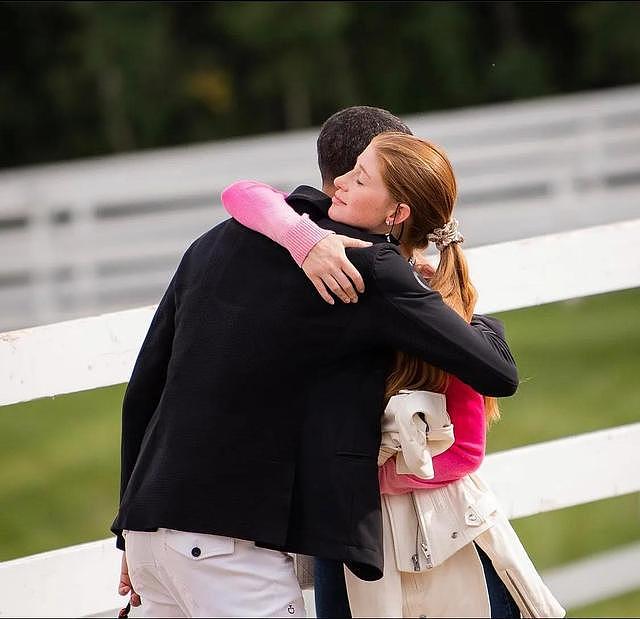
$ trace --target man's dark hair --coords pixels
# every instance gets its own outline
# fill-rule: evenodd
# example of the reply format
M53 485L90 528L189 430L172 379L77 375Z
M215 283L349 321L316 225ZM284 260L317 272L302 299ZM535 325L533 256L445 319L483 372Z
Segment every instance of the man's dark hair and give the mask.
M387 110L366 106L355 106L338 111L325 121L318 136L317 143L318 162L323 184L332 183L336 177L346 173L355 167L357 157L363 152L373 138L383 132L392 131L408 134L413 134L406 124Z

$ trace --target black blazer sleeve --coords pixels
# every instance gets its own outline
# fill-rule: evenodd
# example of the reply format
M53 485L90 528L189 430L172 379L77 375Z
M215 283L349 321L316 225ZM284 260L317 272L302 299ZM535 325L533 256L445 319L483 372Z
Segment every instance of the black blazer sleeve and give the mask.
M168 365L173 343L175 316L175 275L158 306L138 356L124 396L122 414L121 463L121 475L120 500L123 497L137 459L148 424L160 400L166 381ZM124 539L119 533L117 543L118 548L124 550Z
M502 325L497 319L475 315L469 325L443 302L441 295L429 287L424 281L393 248L387 246L377 250L374 260L372 274L380 306L378 327L389 344L398 349L414 354L456 376L482 394L499 397L512 395L516 391L518 384L516 365L504 337Z

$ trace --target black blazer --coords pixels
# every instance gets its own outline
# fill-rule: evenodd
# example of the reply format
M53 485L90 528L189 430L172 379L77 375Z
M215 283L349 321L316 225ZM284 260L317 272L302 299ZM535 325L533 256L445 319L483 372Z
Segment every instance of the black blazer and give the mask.
M329 199L317 190L302 187L288 198L298 211L306 210L326 228L378 242L372 248L348 250L349 257L362 275L367 289L357 304L326 305L283 247L229 219L201 236L189 247L160 303L143 344L124 397L122 423L121 506L111 530L118 535L118 547L124 548L122 529L153 530L160 527L230 536L254 541L261 546L344 561L357 576L370 581L381 577L383 565L381 513L376 461L378 452L385 379L396 348L414 353L452 373L485 395L513 395L518 383L515 365L498 320L477 316L469 326L411 269L393 245L323 218Z

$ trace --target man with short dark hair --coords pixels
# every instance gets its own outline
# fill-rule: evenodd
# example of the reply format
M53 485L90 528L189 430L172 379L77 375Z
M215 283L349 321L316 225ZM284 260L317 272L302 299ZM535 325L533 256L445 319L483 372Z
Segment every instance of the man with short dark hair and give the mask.
M320 131L317 141L318 164L322 179L323 189L332 192L334 188L333 183L334 179L348 172L354 167L356 159L364 150L373 138L381 133L391 131L412 134L408 126L402 121L387 110L366 106L354 106L337 112L325 121Z
M343 561L354 574L368 581L382 577L382 531L377 465L385 377L396 349L413 353L455 375L485 395L510 396L517 388L517 372L498 322L478 317L469 325L443 303L440 296L418 282L403 257L382 237L327 220L328 196L307 186L290 193L288 203L318 222L327 232L312 251L344 244L335 231L363 240L348 255L367 285L366 303L328 305L319 299L312 285L279 245L229 219L198 238L186 252L159 305L135 365L123 402L121 500L112 531L118 535L118 548L126 549L120 591L124 595L136 588L148 616L305 616L289 552ZM376 108L354 108L335 115L324 125L318 149L326 186L332 175L354 163L360 144L385 129L397 129L399 120ZM357 132L344 120L354 114ZM333 141L342 138L342 149L335 150Z

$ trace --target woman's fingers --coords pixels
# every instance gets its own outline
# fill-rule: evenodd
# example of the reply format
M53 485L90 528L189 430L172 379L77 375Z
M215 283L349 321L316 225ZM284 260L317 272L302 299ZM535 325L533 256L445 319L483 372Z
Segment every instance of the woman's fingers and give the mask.
M351 281L356 288L359 293L363 293L365 291L365 287L364 282L360 273L349 260L345 258L344 262L342 266L342 270L345 274Z
M336 279L333 275L330 274L323 278L323 281L325 284L336 296L338 298L345 303L349 303L350 301L349 295L344 291L340 283Z
M347 295L348 302L352 302L353 303L357 302L358 296L356 291L350 279L345 275L343 271L337 271L333 273L333 277L341 287L343 293Z
M345 252L345 247L353 247L358 248L369 247L371 243L339 235L329 235L316 244L309 253L301 266L303 270L312 282L323 299L327 302L328 289L344 302L357 302L357 292L364 292L364 284L361 275L348 259ZM322 280L322 284L317 280Z
M334 265L327 263L310 269L310 265L303 269L324 301L330 304L334 304L334 300L330 293L332 293L340 300L345 303L355 303L358 299L358 292L364 292L364 283L360 274L357 270L346 258L339 263Z
M356 286L364 290L364 285L358 272L353 266L348 270L346 265L342 267L347 271L347 273L337 270L330 273L324 273L319 276L310 278L314 286L324 301L330 304L334 304L334 300L330 293L331 292L344 303L356 303L358 299L358 294L351 280L357 280ZM350 265L347 260L347 264Z
M329 304L334 305L335 303L334 299L329 293L326 288L323 280L318 277L312 277L311 280L314 286L320 295L323 300Z
M343 247L362 248L366 248L372 246L371 242L353 238L343 235L336 235L337 239L339 239L342 243Z

